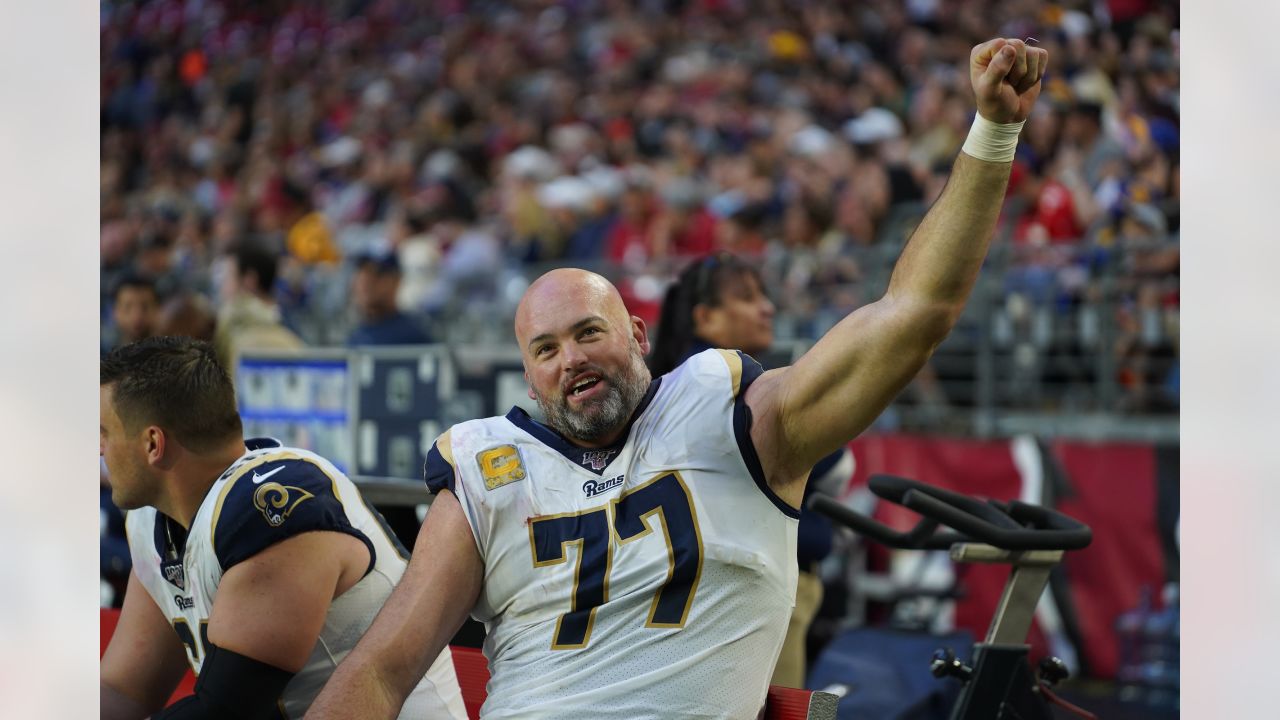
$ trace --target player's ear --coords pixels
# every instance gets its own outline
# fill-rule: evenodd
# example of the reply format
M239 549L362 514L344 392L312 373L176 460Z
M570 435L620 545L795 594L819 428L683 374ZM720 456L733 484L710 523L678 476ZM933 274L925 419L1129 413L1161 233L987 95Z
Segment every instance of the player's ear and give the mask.
M632 315L630 318L632 333L641 350L643 355L648 355L650 351L650 344L647 331L647 327L645 323L640 317Z
M172 458L166 458L167 438L163 430L157 426L152 425L146 428L144 432L144 439L147 463L154 466L163 465Z
M527 393L530 400L536 401L537 397L532 387L527 370L526 370L523 375L527 385Z

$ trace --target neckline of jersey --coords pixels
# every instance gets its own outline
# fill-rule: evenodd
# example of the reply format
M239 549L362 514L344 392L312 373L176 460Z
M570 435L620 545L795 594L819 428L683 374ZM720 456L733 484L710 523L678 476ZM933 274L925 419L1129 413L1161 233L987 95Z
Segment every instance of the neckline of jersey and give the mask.
M507 414L506 419L539 441L590 472L602 476L613 459L610 455L614 453L619 454L629 439L632 427L649 406L661 385L662 377L653 380L616 441L608 446L597 448L584 448L574 444L552 428L535 420L523 409L514 405ZM598 469L588 466L587 453L606 453L605 457L610 459Z

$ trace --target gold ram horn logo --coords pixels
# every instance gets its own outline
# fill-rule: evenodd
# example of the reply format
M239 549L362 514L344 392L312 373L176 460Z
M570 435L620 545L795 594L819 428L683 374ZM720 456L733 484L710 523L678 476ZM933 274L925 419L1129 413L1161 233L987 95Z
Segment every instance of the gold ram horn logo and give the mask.
M286 486L273 482L263 484L257 489L254 495L254 503L271 527L280 527L299 504L314 497L312 493L295 486Z

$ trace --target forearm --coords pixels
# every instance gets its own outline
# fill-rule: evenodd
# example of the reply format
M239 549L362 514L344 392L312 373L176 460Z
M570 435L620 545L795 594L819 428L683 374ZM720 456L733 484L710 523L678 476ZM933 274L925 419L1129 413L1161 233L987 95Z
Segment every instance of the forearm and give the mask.
M947 314L952 322L962 308L975 282L993 236L1011 171L1011 164L981 161L961 152L957 158L945 189L908 242L893 271L887 294L895 299L934 308Z
M350 655L343 660L305 716L310 720L357 717L394 718L406 698L446 646L477 600L484 570L461 507L454 495L446 489L437 496L416 542L413 557L395 590Z
M946 188L911 238L896 265L885 297L852 313L833 328L787 373L774 399L762 388L754 393L759 430L752 435L767 454L777 447L784 457L775 474L766 460L766 473L774 487L792 504L799 501L796 489L780 490L824 455L837 449L866 428L920 369L957 320L979 272L993 234L1012 164L982 161L961 152ZM770 406L776 407L777 417L770 417Z
M308 719L363 717L370 718L394 718L410 693L437 657L453 632L445 627L453 620L440 617L401 592L393 594L357 646L340 664L307 714ZM421 622L413 621L416 611Z
M372 662L357 648L338 667L306 714L306 720L319 720L358 717L373 718L395 718L408 692L398 693Z
M135 573L131 570L120 618L99 666L101 717L119 720L144 718L164 707L187 670L187 655L176 634Z
M150 709L140 702L126 695L119 690L105 682L100 681L100 717L104 720L140 720L147 717L150 713Z

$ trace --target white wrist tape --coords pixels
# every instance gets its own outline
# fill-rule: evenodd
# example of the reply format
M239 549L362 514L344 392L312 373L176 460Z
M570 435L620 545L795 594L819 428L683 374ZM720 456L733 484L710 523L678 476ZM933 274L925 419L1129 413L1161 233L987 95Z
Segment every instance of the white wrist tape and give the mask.
M977 113L968 135L962 147L963 152L979 160L1001 163L1010 162L1014 159L1018 138L1025 121L1005 124L997 124L986 119Z

